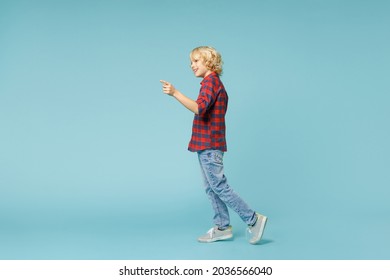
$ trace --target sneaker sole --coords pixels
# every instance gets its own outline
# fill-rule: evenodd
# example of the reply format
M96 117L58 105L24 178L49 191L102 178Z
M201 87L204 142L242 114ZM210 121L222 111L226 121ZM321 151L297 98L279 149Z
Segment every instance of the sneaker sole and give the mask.
M265 216L263 216L264 218L262 225L261 225L258 238L254 240L250 240L250 244L253 244L254 245L258 243L261 239L266 225L268 218Z
M218 241L221 241L231 239L233 236L233 234L228 234L230 235L227 235L216 238L205 240L199 240L199 239L197 240L201 243L210 243Z

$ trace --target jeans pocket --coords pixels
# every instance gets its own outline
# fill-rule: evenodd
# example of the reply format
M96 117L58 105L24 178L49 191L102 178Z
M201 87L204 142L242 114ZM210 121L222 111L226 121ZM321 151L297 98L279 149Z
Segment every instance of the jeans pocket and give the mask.
M223 164L223 152L217 151L213 151L212 156L215 163L219 164Z

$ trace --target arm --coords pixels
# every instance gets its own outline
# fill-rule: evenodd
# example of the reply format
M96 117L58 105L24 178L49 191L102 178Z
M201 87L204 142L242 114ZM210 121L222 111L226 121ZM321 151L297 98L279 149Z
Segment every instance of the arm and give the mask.
M191 111L196 114L199 114L197 102L189 98L176 89L172 84L163 80L159 80L163 85L163 92L169 95L174 97L177 100L184 106Z

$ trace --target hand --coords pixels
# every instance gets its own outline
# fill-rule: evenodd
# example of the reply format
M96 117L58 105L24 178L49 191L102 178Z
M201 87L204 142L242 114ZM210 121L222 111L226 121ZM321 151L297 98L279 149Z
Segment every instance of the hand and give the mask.
M172 96L175 92L176 90L174 86L170 83L166 81L162 80L159 81L162 83L162 88L164 93Z

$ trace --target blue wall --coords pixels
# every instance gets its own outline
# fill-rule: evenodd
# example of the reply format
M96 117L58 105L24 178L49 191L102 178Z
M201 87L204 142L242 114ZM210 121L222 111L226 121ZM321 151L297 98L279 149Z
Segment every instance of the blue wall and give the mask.
M388 1L253 1L124 1L46 1L0 0L0 243L0 259L90 258L112 259L147 258L329 258L368 259L389 258L389 213L390 154L389 109L390 38L388 34L390 5ZM186 151L191 131L192 114L161 91L160 79L171 81L178 89L196 99L200 80L193 77L189 67L189 51L198 45L212 45L220 51L225 62L223 79L230 98L227 118L228 152L225 157L226 173L231 184L254 208L270 217L263 246L250 248L244 242L244 226L232 212L237 231L237 240L210 249L196 243L196 237L212 226L211 208L203 192L196 156ZM168 245L178 240L183 246L172 250ZM234 246L237 255L223 254Z

